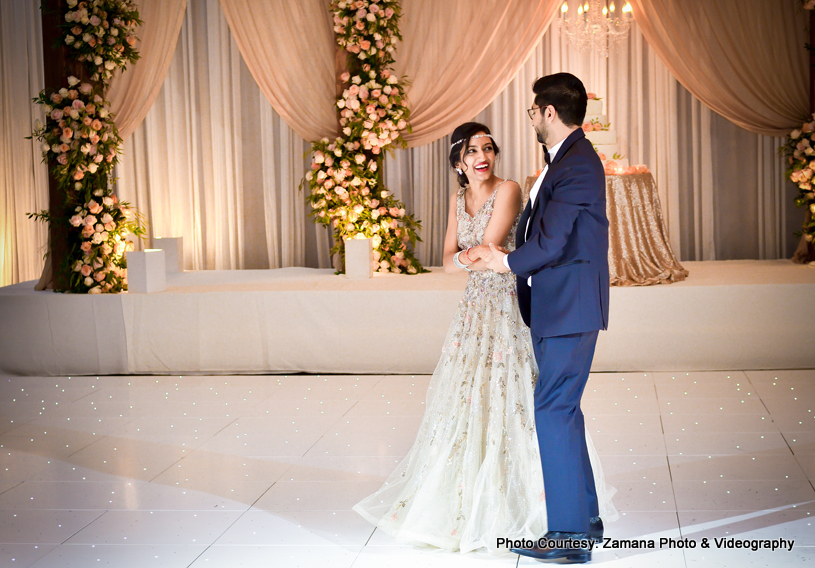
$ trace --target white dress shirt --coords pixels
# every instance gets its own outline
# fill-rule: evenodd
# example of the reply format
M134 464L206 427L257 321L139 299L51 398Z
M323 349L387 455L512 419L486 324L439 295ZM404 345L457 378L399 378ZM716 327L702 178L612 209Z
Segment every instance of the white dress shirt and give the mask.
M534 208L535 201L540 188L548 170L548 164L545 165L530 191L529 200L531 209ZM555 158L560 148L565 140L564 138L547 151L551 161ZM507 254L503 258L504 265L509 269L508 256ZM530 217L527 219L527 223L524 229L525 233L527 231L532 217L530 213ZM528 279L528 284L531 288L531 275Z

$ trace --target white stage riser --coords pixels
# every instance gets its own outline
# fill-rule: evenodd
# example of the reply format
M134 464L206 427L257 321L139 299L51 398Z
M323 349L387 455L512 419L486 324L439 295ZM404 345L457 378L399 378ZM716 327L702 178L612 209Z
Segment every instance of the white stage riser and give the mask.
M77 296L33 291L33 282L0 289L0 373L31 375L194 374L249 373L367 373L430 374L435 367L446 332L461 297L464 279L438 271L408 280L376 279L355 284L324 271L285 269L287 290L210 291L193 286L154 294L126 294L110 296ZM688 263L692 276L684 283L647 287L611 288L610 330L600 333L593 371L713 370L815 368L815 353L806 339L815 316L815 270L797 266L794 275L805 283L769 283L722 285L708 276L716 263ZM334 289L311 289L288 276L294 272L310 275L304 282ZM251 271L252 283L259 283L278 271ZM693 285L695 273L711 283Z

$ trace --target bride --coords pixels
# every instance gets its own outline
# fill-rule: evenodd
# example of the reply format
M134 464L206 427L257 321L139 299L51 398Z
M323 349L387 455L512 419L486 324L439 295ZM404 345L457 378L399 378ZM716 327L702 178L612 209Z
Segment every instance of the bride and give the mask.
M468 249L484 242L502 243L512 250L523 197L518 183L497 178L494 171L499 150L487 126L469 121L453 131L449 162L458 173L459 190L451 196L448 225L444 247L445 272L469 271L467 286L442 348L442 355L428 387L426 410L412 449L379 490L354 506L353 510L397 540L464 552L484 548L495 555L509 550L496 544L497 537L536 539L547 530L545 501L538 442L535 431L533 393L538 371L532 348L530 332L522 320L517 303L515 275L494 273ZM610 500L613 490L606 488L597 455L586 433L602 516L611 521L618 516Z

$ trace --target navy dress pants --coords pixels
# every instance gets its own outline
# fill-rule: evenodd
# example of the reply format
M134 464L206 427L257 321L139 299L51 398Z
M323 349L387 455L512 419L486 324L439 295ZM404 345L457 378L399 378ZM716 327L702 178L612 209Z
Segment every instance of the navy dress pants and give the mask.
M580 407L581 399L589 374L598 335L597 331L562 336L542 338L533 335L534 352L539 368L539 375L534 393L536 429L540 448L549 531L588 532L590 518L599 514L595 484L586 444L584 418Z

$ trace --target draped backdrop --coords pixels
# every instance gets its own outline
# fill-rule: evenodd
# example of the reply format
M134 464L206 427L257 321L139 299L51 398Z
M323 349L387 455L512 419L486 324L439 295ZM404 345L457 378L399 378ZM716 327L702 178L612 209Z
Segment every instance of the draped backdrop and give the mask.
M558 27L560 0L448 0L403 0L402 41L397 48L396 71L409 76L413 132L406 137L412 148L399 151L385 163L386 183L424 223L418 255L426 265L439 264L452 177L446 164L450 130L473 117L489 125L502 148L498 173L520 181L543 165L525 111L531 102L531 83L540 75L565 70L581 76L588 89L602 96L623 153L634 163L647 163L656 177L672 243L682 260L789 257L797 241L792 235L803 215L791 205L794 188L785 181L777 150L785 134L805 120L808 110L805 18L796 0L684 0L632 0L636 20L626 41L607 58L578 51L565 40ZM307 140L333 135L337 128L334 101L343 60L334 43L331 18L325 0L137 0L145 24L140 33L141 60L113 81L109 95L125 142L117 190L147 216L153 236L184 236L186 268L203 269L329 266L330 235L308 219L299 182L308 166ZM47 207L47 180L36 143L24 140L38 111L28 103L42 86L42 51L38 0L0 2L0 115L4 122L0 198L0 285L38 277L45 244L45 230L25 218L25 213Z

